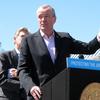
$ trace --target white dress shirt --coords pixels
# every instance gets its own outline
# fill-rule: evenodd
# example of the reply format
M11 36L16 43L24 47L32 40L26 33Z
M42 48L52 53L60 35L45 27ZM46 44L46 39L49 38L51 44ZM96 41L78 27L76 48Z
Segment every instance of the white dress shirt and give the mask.
M54 34L53 34L48 38L47 34L46 36L42 31L40 31L41 35L43 38L45 42L51 57L51 58L54 64L56 55L55 51L55 47Z

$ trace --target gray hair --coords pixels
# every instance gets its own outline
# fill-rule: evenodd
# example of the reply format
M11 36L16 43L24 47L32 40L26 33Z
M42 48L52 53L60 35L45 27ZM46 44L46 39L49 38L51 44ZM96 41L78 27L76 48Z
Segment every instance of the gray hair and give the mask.
M15 37L16 39L17 35L18 37L21 31L25 32L26 35L29 35L30 33L28 29L28 28L25 27L21 27L18 29L17 30L15 33L14 37Z
M47 4L40 6L37 10L36 12L38 13L41 9L49 8L52 12L52 14L55 18L56 17L55 10L54 8Z

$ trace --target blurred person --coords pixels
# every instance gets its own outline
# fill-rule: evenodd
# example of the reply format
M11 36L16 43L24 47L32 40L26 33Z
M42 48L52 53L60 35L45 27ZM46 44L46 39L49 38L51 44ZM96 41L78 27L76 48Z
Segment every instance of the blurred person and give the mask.
M22 42L20 50L20 56L18 66L18 72L19 78L21 83L25 89L27 93L27 100L40 100L40 99L43 94L41 87L45 84L60 72L66 68L66 57L69 57L70 54L87 54L94 53L99 47L100 49L100 34L99 34L92 40L88 43L76 40L75 39L71 37L69 33L55 31L53 27L56 21L56 16L54 8L53 8L49 5L41 5L37 10L37 17L39 26L39 30L35 33L23 39Z
M19 49L20 49L21 42L23 38L30 34L29 30L25 27L22 27L18 29L15 33L13 40L14 40L14 44L15 48L13 50L2 52L0 55L0 59L1 63L0 66L1 64L0 71L0 100L25 100L24 90L21 87L20 89L20 84L17 74L17 73L18 57L20 53Z

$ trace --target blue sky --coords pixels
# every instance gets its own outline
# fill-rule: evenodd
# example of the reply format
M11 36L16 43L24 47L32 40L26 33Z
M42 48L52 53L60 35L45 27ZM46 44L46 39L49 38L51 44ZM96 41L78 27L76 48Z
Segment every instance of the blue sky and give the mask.
M19 28L23 26L27 27L32 33L36 32L38 29L38 27L36 15L36 10L40 5L45 4L49 4L55 8L57 19L56 23L54 27L56 31L70 32L68 33L72 34L70 35L76 39L81 40L85 42L89 42L89 40L93 39L96 35L100 29L100 0L0 0L0 42L2 42L2 48L5 50L9 50L14 48L13 42L13 38L15 31Z

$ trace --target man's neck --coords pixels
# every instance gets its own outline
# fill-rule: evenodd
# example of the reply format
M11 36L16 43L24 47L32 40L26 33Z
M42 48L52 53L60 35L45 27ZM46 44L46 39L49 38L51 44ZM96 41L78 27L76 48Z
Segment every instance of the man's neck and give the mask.
M44 31L40 30L40 34L41 33L45 34L48 38L54 34L53 30L51 31Z

